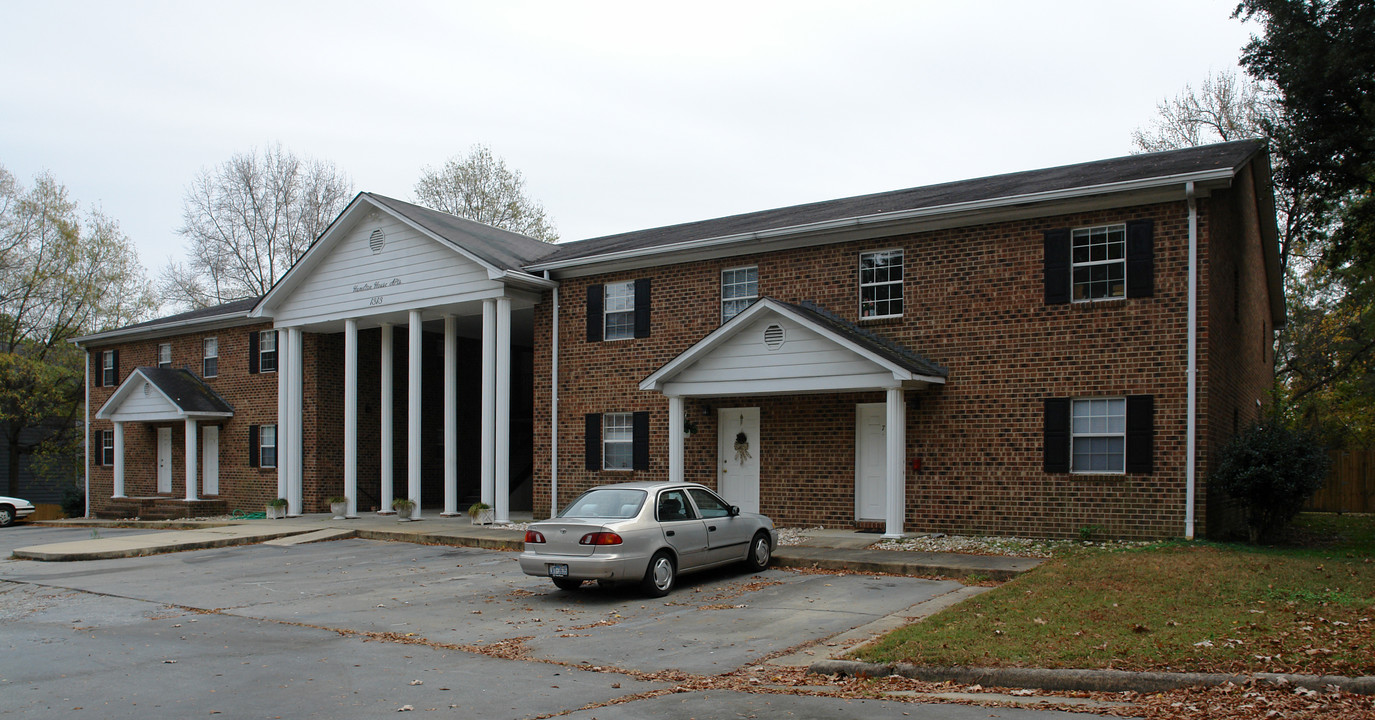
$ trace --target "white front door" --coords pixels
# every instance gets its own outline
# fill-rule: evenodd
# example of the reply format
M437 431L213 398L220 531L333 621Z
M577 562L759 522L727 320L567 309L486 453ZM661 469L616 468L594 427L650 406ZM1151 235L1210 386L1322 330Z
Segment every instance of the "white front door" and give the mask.
M172 439L170 427L158 427L157 432L157 493L172 493L172 476L171 472L172 458Z
M759 513L760 446L760 416L758 407L745 408L727 408L718 410L718 490L723 499L745 512Z
M856 453L856 520L884 521L886 515L886 405L882 403L857 404Z
M218 426L208 425L202 428L203 455L202 462L202 494L218 496Z

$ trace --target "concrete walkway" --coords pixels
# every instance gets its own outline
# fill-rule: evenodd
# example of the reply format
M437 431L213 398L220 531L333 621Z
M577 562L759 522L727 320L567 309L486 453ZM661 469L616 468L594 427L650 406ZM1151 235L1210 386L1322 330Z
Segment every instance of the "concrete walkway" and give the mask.
M148 521L78 520L46 521L42 525L93 529L92 539L19 548L12 553L15 558L45 561L73 561L133 557L172 552L269 542L282 545L357 537L367 539L520 551L523 546L523 531L509 527L473 525L466 516L451 518L435 517L413 522L401 521L395 517L370 514L349 520L336 520L326 513L279 520ZM877 535L841 530L812 530L806 544L775 548L774 566L953 578L976 577L1004 581L1038 566L1041 560L1025 558L867 549L879 539ZM99 527L148 528L150 533L107 538L98 537Z

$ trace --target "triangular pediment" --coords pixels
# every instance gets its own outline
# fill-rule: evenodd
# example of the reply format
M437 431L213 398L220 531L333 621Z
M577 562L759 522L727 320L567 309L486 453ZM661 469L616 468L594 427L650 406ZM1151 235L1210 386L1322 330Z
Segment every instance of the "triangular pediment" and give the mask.
M211 419L233 417L233 408L201 379L189 371L182 369L139 367L131 373L96 414L96 418L124 422L161 422L194 419Z

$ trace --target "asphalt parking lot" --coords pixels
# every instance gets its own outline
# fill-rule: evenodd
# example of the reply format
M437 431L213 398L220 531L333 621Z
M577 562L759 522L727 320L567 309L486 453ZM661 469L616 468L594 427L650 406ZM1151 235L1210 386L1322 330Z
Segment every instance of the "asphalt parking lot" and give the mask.
M573 593L558 590L548 580L522 575L511 552L354 539L284 547L256 545L128 559L59 563L0 560L0 691L6 711L38 717L57 711L71 717L181 717L216 712L235 717L370 717L402 708L460 710L465 717L540 717L570 713L664 687L652 674L662 670L716 677L824 639L961 587L952 581L769 570L756 574L732 570L690 576L668 597L650 600L629 589L588 587ZM735 717L703 709L755 703L753 696L728 702L718 693L702 695L703 705L644 700L643 717ZM0 532L0 558L19 546L79 539L91 531L20 526ZM869 702L867 717L906 717L914 705L895 702L891 713ZM961 713L970 708L935 705L925 717L988 717ZM1055 717L1055 713L1001 709L1000 716ZM621 704L616 713L577 714L572 717L633 717Z

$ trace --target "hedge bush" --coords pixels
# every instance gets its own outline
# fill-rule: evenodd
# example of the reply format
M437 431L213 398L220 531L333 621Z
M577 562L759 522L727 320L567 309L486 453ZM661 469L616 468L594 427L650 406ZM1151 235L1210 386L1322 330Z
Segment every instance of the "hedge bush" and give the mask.
M1329 457L1312 435L1289 428L1274 419L1253 426L1236 436L1221 452L1210 480L1216 488L1245 505L1249 540L1253 543L1271 540L1299 513L1305 501L1322 486L1329 469Z

